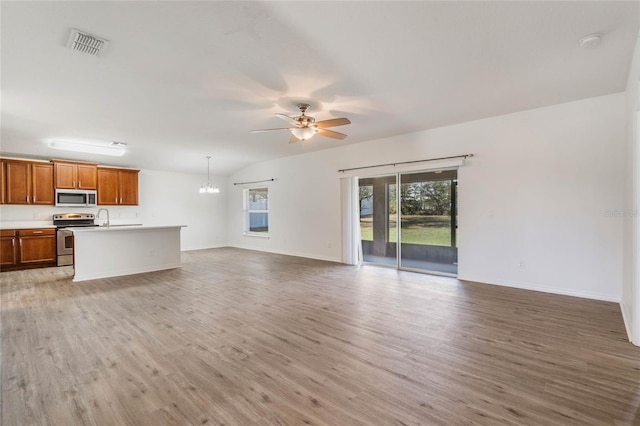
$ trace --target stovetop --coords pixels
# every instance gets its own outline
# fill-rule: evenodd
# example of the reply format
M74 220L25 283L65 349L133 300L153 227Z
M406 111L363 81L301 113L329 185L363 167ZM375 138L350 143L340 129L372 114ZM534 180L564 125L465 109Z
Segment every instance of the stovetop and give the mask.
M99 226L94 223L95 218L95 214L85 213L67 213L63 214L57 214L53 215L53 224L58 228L81 227L92 227Z

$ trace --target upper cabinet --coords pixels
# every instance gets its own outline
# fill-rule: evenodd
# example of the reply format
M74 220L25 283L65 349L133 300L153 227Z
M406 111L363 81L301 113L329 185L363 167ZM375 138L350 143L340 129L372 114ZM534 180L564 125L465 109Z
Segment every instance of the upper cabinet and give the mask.
M47 205L54 205L53 165L49 163L2 159L2 173L0 185L3 193L2 202L6 204Z
M5 204L6 202L6 186L5 182L6 178L5 169L5 163L4 161L0 161L0 204Z
M97 164L93 163L89 163L73 162L54 160L53 164L55 169L55 188L60 189L78 189L97 190Z
M138 176L139 170L108 168L98 168L97 175L97 191L98 205L138 205Z
M0 204L45 205L55 205L55 189L97 190L97 205L113 205L138 206L138 178L139 170L114 168L110 167L98 167L96 163L77 162L61 160L54 160L50 162L10 159L0 159Z

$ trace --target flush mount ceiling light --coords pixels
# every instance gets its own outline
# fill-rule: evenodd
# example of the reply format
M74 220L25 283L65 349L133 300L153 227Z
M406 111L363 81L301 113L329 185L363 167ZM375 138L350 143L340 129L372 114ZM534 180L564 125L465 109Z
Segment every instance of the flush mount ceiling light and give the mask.
M217 185L213 186L211 185L210 180L210 160L211 156L206 156L207 160L207 185L201 185L200 190L199 188L199 193L203 194L206 193L218 193L221 191L220 190Z
M126 151L126 144L121 142L103 141L70 140L70 139L53 139L48 142L48 147L55 149L76 152L112 156L123 156Z
M597 46L601 41L602 37L602 35L598 33L593 33L595 34L590 34L583 37L579 40L579 43L581 47L585 48L589 48Z

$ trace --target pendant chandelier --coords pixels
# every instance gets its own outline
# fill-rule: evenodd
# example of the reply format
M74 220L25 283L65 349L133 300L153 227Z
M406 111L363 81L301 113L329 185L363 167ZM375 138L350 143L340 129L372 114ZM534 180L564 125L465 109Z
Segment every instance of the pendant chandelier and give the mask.
M201 185L200 190L199 188L199 193L203 194L206 193L218 193L221 191L220 190L217 185L213 186L211 185L210 180L210 162L211 156L206 156L207 160L207 185Z

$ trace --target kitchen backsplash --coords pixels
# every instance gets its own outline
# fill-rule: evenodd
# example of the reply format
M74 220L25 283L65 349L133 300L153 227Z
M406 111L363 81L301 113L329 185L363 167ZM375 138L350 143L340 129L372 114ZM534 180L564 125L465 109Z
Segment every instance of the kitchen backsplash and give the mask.
M40 222L45 221L52 222L52 217L54 214L67 213L96 213L100 207L85 208L73 207L37 206L31 205L3 205L0 214L0 221L4 222L19 221L35 221ZM122 223L142 223L143 218L141 216L140 210L138 206L133 207L121 206L105 206L109 209L111 223L115 224Z

